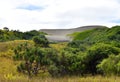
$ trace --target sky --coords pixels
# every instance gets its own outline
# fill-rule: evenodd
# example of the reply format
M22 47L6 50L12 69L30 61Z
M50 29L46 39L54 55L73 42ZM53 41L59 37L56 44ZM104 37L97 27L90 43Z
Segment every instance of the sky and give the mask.
M0 29L4 28L2 27L7 27L10 29L14 30L27 31L31 30L48 29L61 29L66 28L64 29L70 28L74 28L82 26L91 25L102 25L110 27L112 26L119 25L120 23L120 0L0 0Z

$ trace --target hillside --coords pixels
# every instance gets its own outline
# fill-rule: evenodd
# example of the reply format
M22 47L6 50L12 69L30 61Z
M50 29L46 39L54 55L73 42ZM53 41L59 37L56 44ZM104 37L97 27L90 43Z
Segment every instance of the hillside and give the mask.
M41 29L40 32L44 32L48 34L48 35L45 36L51 41L55 41L60 42L64 41L62 42L66 41L70 41L72 39L67 35L74 33L74 32L78 32L87 30L97 28L104 28L105 26L94 25L92 26L85 26L76 28L68 29Z
M44 32L48 34L49 35L65 35L70 34L74 32L78 32L87 30L95 28L104 28L106 26L95 25L91 25L93 26L84 26L76 28L68 29L40 29L40 32Z
M119 76L120 78L120 26L114 26L111 28L103 27L97 28L87 27L90 28L90 29L69 34L69 36L73 38L73 40L69 42L65 42L51 43L46 39L45 35L40 35L35 36L36 33L30 32L30 34L34 33L34 36L30 36L35 38L28 40L21 39L21 40L8 41L11 40L11 37L9 39L4 41L4 37L2 38L3 42L0 42L0 82L43 82L47 81L52 82L63 82L61 81L68 82L68 81L75 82L73 81L80 82L78 81L85 82L93 82L93 81L97 82L101 81L102 82L112 82L116 81L118 82L120 81ZM6 33L10 33L12 31L8 31L2 30L4 32L3 35L6 35ZM23 36L27 36L23 32ZM57 37L54 38L59 39L59 37L55 38ZM75 28L78 29L82 29L80 28ZM17 39L15 38L12 37L13 39Z
M73 37L73 40L79 40L89 41L93 42L91 41L96 42L111 41L119 41L120 39L120 34L119 36L120 32L120 27L119 26L115 26L111 28L97 28L89 30L88 30L81 32L75 32L71 34L71 37Z

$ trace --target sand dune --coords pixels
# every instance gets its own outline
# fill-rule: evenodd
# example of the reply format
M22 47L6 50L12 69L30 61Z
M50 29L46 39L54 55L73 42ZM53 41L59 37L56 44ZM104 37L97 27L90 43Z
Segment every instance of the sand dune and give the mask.
M71 33L83 31L95 28L102 28L106 26L95 25L91 25L93 26L85 26L76 28L68 29L42 29L39 31L47 33L49 35L46 35L46 36L49 41L60 42L69 41L72 39L68 36L66 35L71 34L73 34Z

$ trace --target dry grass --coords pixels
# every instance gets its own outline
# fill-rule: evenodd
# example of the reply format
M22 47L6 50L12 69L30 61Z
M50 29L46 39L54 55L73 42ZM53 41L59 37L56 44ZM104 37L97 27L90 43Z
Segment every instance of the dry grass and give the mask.
M50 44L50 48L51 47L57 50L58 51L59 51L64 48L66 47L67 43L68 42L60 42L62 43Z
M0 57L0 77L3 78L4 78L5 75L11 74L16 75L17 73L16 69L16 65L15 62L8 58L2 57Z
M33 45L33 42L32 41L22 40L16 40L14 41L4 42L0 42L0 79L11 78L11 77L14 78L12 77L16 78L14 77L20 75L17 71L16 69L19 62L15 61L14 62L12 58L14 54L13 49L18 45L22 43L28 42L29 44Z
M40 78L36 77L38 78L32 78L30 79L25 76L26 77L23 77L19 76L21 77L16 77L13 79L1 79L0 82L120 82L120 78L118 77L113 77L115 76L111 77L103 77L99 76L91 77L76 77L78 76L74 77L65 77L59 78L45 77L47 78L43 77L45 78L39 77Z
M9 49L13 49L14 48L20 44L27 42L28 43L32 45L33 45L33 41L23 40L13 40L15 41L2 42L0 42L0 52L5 52L9 50Z

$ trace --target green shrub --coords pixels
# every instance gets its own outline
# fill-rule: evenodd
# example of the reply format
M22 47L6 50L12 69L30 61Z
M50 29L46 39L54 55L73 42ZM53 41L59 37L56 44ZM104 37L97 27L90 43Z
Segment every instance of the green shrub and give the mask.
M92 75L97 74L97 70L96 66L104 59L108 57L109 57L109 55L113 54L118 55L120 51L120 49L112 46L110 45L105 44L101 43L99 44L98 44L94 46L90 49L88 50L85 61L87 68L87 70L88 72L94 74Z
M120 75L120 55L115 56L117 55L110 55L109 58L104 59L101 63L97 66L99 71L103 72L104 75Z
M49 45L49 42L45 36L44 35L41 35L33 37L33 40L35 44L35 46L46 47L50 46Z

